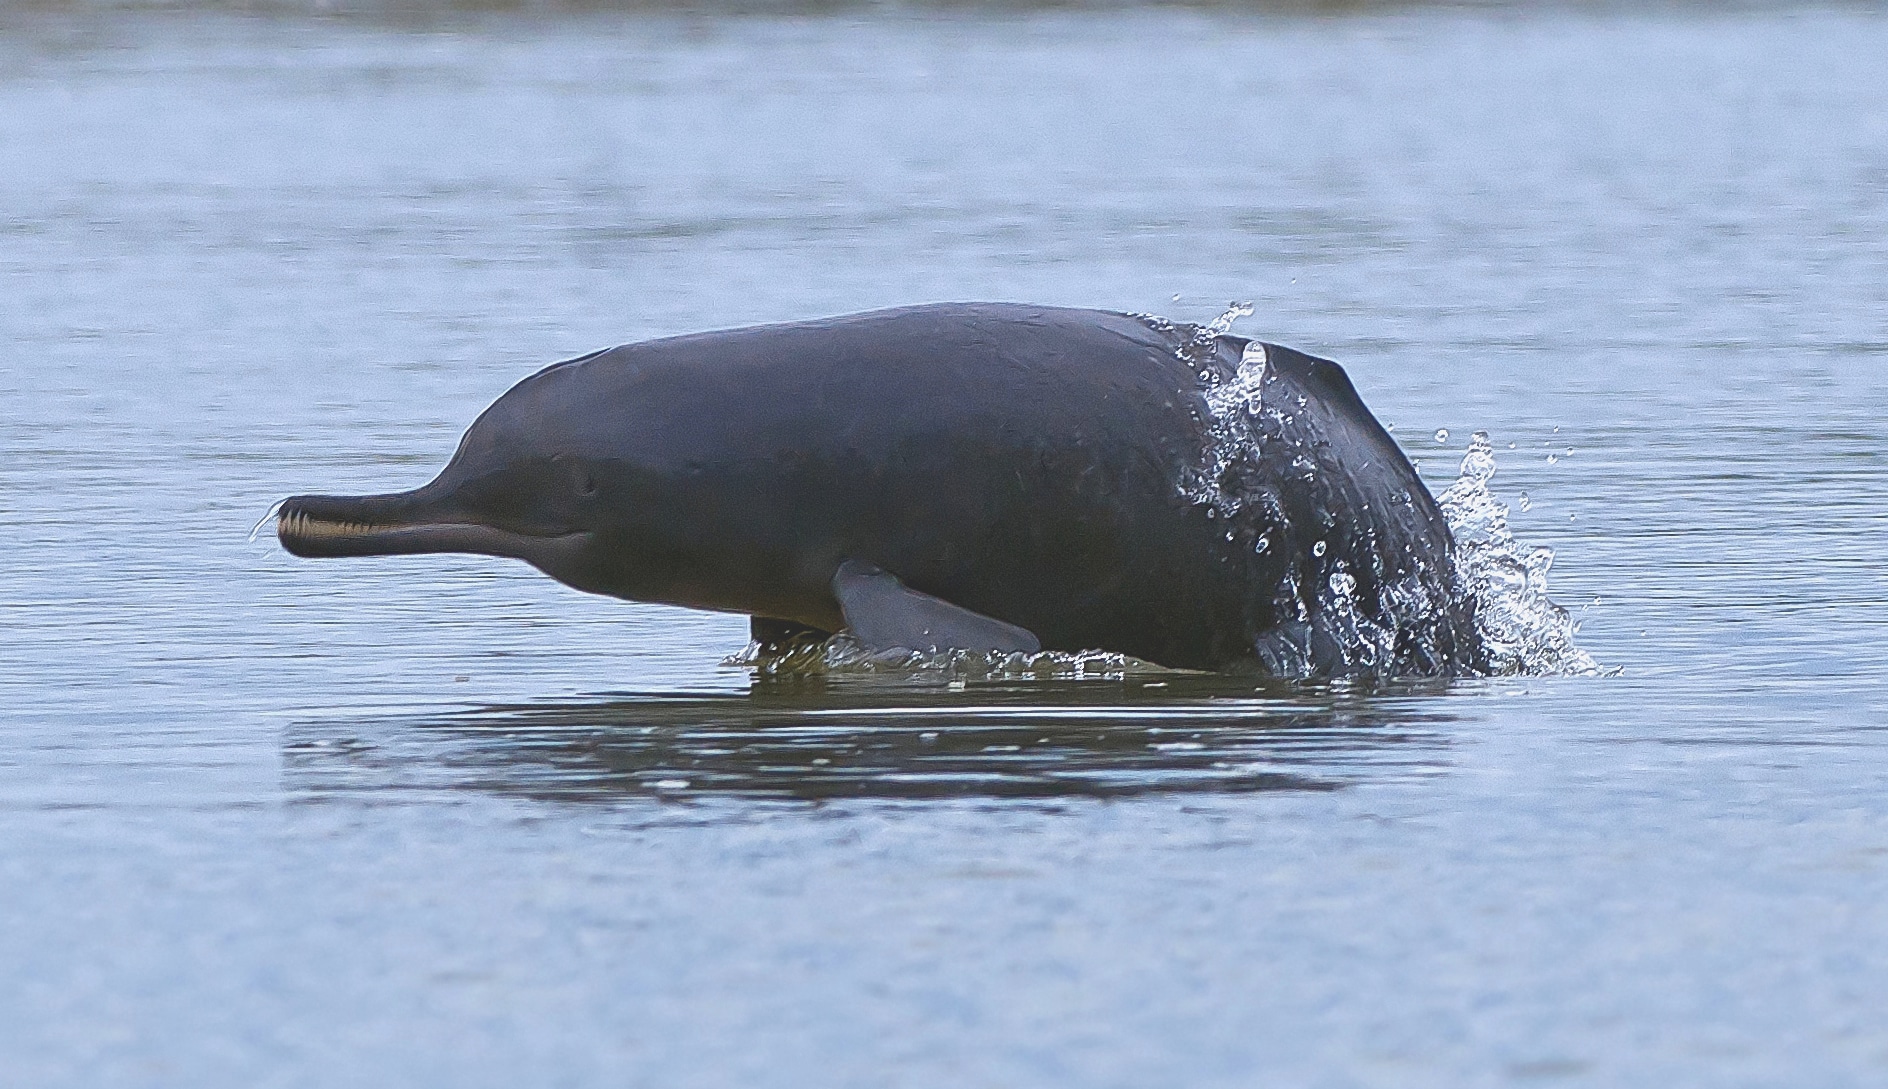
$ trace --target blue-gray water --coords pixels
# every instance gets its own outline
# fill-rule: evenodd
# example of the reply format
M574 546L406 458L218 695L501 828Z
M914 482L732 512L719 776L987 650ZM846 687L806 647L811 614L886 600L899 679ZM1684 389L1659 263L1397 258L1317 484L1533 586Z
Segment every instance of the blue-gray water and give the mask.
M656 1086L1875 1085L1888 1078L1888 496L1888 79L1888 19L1859 12L1669 9L1656 14L1426 10L1272 19L1214 12L389 20L15 12L0 25L0 1082L33 1086L634 1085ZM1110 679L970 685L768 684L719 663L744 642L742 621L580 597L514 564L452 557L309 564L244 535L272 500L295 491L383 490L427 479L481 406L542 363L632 338L921 301L979 297L1104 306L1204 320L1237 298L1258 304L1239 331L1336 357L1439 487L1475 428L1492 431L1518 535L1557 550L1553 594L1583 615L1582 644L1618 677L1500 680L1376 691Z

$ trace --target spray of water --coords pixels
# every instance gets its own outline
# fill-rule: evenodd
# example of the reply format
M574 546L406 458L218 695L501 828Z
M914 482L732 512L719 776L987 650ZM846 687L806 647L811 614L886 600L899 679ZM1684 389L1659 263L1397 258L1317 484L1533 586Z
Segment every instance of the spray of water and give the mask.
M1254 425L1266 407L1263 402L1263 388L1268 373L1265 347L1257 341L1248 344L1234 373L1226 377L1216 364L1216 338L1229 332L1237 321L1255 312L1252 303L1234 302L1216 318L1200 326L1178 326L1165 320L1139 316L1152 327L1177 333L1181 338L1180 357L1191 365L1201 380L1208 412L1209 443L1203 464L1179 482L1182 496L1209 509L1216 517L1231 518L1245 506L1248 496L1236 483L1239 462L1259 452L1260 436ZM1291 421L1283 406L1271 406L1269 410L1281 425Z
M755 641L724 661L725 666L747 668L762 677L817 676L888 676L952 682L967 681L1122 679L1132 675L1169 673L1173 671L1122 654L1096 650L1076 652L1046 651L1032 653L943 650L873 652L844 632L826 639L809 638L772 651Z
M1488 488L1497 466L1488 433L1474 432L1457 480L1436 498L1456 542L1456 593L1472 601L1478 634L1486 648L1489 670L1496 675L1597 675L1606 671L1574 642L1579 626L1570 613L1547 597L1547 576L1555 555L1550 547L1527 547L1515 539L1507 524L1508 509ZM1211 448L1200 474L1182 482L1183 495L1230 519L1246 502L1239 488L1225 484L1236 475L1227 471L1241 458L1258 455L1256 423L1267 414L1283 425L1302 404L1267 404L1263 396L1268 365L1262 344L1249 343L1234 374L1224 378L1200 358L1215 339L1254 311L1249 303L1234 303L1220 316L1194 330L1181 354L1199 365L1210 416ZM1416 587L1394 584L1381 587L1381 616L1369 616L1358 606L1356 577L1339 560L1314 589L1320 621L1342 649L1346 661L1366 672L1389 662L1400 629L1415 628L1432 603ZM1437 443L1448 442L1448 430L1435 432ZM1313 543L1314 556L1322 556L1324 541ZM1294 460L1294 466L1310 473L1314 466ZM1262 536L1256 548L1270 543Z
M1570 613L1547 597L1547 577L1555 556L1551 547L1528 547L1516 540L1508 524L1509 508L1490 491L1489 482L1498 470L1489 433L1475 431L1462 461L1458 478L1436 497L1456 543L1456 569L1462 592L1474 600L1477 628L1485 646L1490 672L1496 675L1599 675L1606 671L1574 642L1579 626Z

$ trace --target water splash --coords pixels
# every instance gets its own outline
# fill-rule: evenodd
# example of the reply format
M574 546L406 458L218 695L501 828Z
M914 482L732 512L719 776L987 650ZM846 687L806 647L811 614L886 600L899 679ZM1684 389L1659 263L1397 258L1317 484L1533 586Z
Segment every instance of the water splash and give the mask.
M1208 407L1216 419L1234 418L1238 413L1255 414L1261 410L1263 385L1266 378L1267 358L1264 345L1254 340L1246 345L1236 371L1231 378L1213 380L1206 393Z
M1476 430L1462 461L1458 478L1436 497L1456 543L1456 569L1461 591L1473 600L1477 627L1487 653L1489 672L1495 675L1601 675L1607 672L1574 642L1579 626L1570 613L1547 597L1547 577L1555 557L1551 547L1528 548L1516 540L1508 524L1509 508L1497 499L1488 486L1497 469L1489 433Z
M1235 301L1228 304L1228 308L1218 316L1199 328L1195 339L1208 342L1219 336L1227 334L1236 322L1255 313L1255 303Z
M1240 487L1228 485L1239 476L1238 462L1256 454L1261 441L1254 425L1265 409L1263 391L1269 373L1265 346L1257 341L1248 342L1233 373L1225 375L1217 358L1217 338L1226 334L1237 321L1255 312L1252 303L1232 302L1223 313L1201 326L1182 326L1142 316L1151 325L1179 333L1183 338L1177 354L1196 371L1204 388L1210 439L1203 465L1179 483L1182 496L1195 504L1207 506L1209 517L1233 518L1246 504L1246 496ZM1281 422L1289 422L1276 410Z
M1418 563L1401 564L1374 553L1369 534L1354 539L1323 536L1293 545L1309 554L1285 554L1282 571L1272 559L1254 576L1274 580L1270 605L1280 624L1254 635L1254 657L1270 672L1279 677L1376 676L1434 672L1455 658L1450 631L1457 592L1445 573ZM1278 382L1265 344L1248 341L1237 363L1228 369L1220 337L1252 308L1236 304L1205 326L1167 326L1179 342L1175 353L1198 374L1206 410L1207 441L1201 461L1178 481L1180 495L1221 523L1228 543L1244 542L1250 557L1265 557L1276 548L1275 532L1293 521L1282 506L1280 479L1297 475L1325 514L1324 529L1337 527L1341 502L1320 480L1336 470L1300 418L1307 406L1305 393Z
M1458 547L1453 586L1427 586L1421 577L1378 580L1376 609L1364 609L1358 581L1366 572L1352 569L1321 539L1313 543L1305 572L1290 571L1279 593L1301 626L1335 646L1347 669L1367 673L1399 669L1398 651L1427 641L1444 598L1467 599L1476 616L1475 631L1486 647L1489 671L1497 675L1597 675L1606 671L1574 641L1579 624L1547 595L1547 576L1554 554L1549 548L1525 549L1507 527L1507 509L1487 488L1496 468L1490 436L1477 431L1464 455L1460 478L1437 499ZM1229 525L1268 492L1250 487L1251 467L1259 458L1291 455L1291 468L1311 479L1321 468L1302 448L1287 450L1263 437L1270 432L1282 438L1291 435L1295 406L1275 392L1267 396L1269 373L1265 347L1256 341L1248 344L1236 369L1229 376L1209 359L1214 339L1251 312L1248 306L1237 304L1205 326L1171 327L1183 337L1179 354L1199 372L1209 416L1210 446L1198 471L1181 480L1181 494ZM1283 632L1259 653L1275 672L1288 675L1315 671L1309 646ZM1274 542L1262 534L1252 543L1255 554L1268 550ZM1448 444L1448 429L1434 432L1437 444Z
M1076 651L1000 652L945 650L874 652L846 632L826 638L808 637L771 649L755 641L722 662L726 666L753 669L758 677L811 677L856 678L887 676L955 685L968 681L1011 680L1119 680L1131 676L1175 672L1127 655L1099 650Z
M1216 351L1216 338L1228 334L1234 324L1256 312L1253 302L1232 301L1228 304L1227 309L1210 321L1200 324L1176 321L1161 315L1142 312L1129 312L1127 316L1134 318L1153 330L1174 337L1178 342L1177 355L1201 373L1203 379L1210 380L1209 372L1213 371L1211 360Z

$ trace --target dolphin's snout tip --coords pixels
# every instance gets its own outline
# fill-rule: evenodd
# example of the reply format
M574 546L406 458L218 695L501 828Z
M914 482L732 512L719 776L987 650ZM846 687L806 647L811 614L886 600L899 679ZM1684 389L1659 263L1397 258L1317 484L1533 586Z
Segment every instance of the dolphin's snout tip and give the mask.
M278 541L287 552L302 557L317 557L327 554L320 546L320 542L338 537L345 523L316 516L308 510L307 497L297 496L283 500L276 512L275 531Z
M286 551L298 556L311 556L311 552L305 550L305 543L310 536L311 519L301 505L303 497L297 496L282 500L275 512L275 534L278 541Z
M276 537L284 549L298 557L315 558L363 554L375 539L400 526L375 508L375 497L295 496L284 500L275 514Z

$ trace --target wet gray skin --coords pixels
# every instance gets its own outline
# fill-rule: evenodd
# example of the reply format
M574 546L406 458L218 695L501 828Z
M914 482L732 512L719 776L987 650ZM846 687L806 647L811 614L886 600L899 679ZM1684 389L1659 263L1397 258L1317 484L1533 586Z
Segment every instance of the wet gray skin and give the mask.
M1251 416L1249 439L1228 457L1203 393L1233 374L1248 342L1115 313L996 304L917 307L625 345L552 366L522 381L480 416L439 478L413 491L373 496L295 496L282 504L276 530L287 550L308 558L462 551L521 559L580 591L754 616L757 635L850 629L874 647L1112 650L1177 668L1438 675L1475 671L1481 659L1471 617L1455 592L1449 533L1429 494L1335 364L1268 345L1264 411ZM1363 661L1345 640L1361 618L1395 634L1388 651ZM1334 574L1356 579L1353 599L1335 605L1325 590Z

